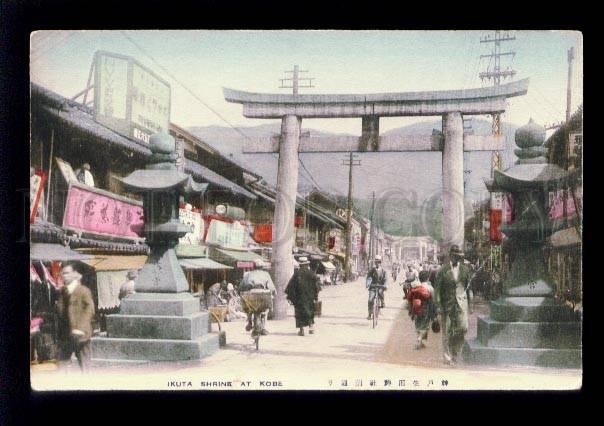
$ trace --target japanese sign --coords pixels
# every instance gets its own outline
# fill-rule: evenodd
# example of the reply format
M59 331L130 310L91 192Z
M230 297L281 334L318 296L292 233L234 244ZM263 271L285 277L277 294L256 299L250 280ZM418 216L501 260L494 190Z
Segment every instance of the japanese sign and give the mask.
M230 223L214 219L210 222L206 238L206 243L218 245L222 247L239 248L245 247L245 237L246 229L244 226L237 222Z
M98 51L95 55L95 75L94 112L96 121L125 136L147 143L151 135L158 132L168 132L170 116L171 89L169 84L137 62L133 58L108 52Z
M46 175L42 170L37 170L34 174L30 179L30 223L34 223L40 200L43 190L46 179Z
M256 224L254 230L253 239L257 242L261 243L272 242L272 224Z
M180 208L179 211L179 218L181 223L189 225L193 228L193 232L187 234L178 240L182 244L189 244L196 245L200 244L203 240L204 228L204 222L202 217L201 212Z
M177 170L184 173L185 171L185 144L183 139L181 138L176 138L175 140L176 152L177 159L176 160L176 166Z
M144 224L142 203L108 192L73 182L69 187L63 221L63 228L111 236L134 238L141 238Z
M573 217L576 213L576 208L572 194L572 192L563 190L553 192L549 192L549 218L554 220L559 219L566 217Z

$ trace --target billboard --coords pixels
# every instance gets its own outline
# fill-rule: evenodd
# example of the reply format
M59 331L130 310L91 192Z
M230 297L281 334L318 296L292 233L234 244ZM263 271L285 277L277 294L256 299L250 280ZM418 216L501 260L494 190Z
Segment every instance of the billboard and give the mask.
M209 244L214 244L224 248L229 248L238 249L245 248L246 234L246 227L237 222L230 223L214 219L210 221L205 241Z
M144 223L142 203L137 201L79 183L70 183L68 191L62 226L66 229L100 235L138 239L142 238Z
M98 122L127 137L143 142L148 144L150 135L159 132L168 133L170 117L171 87L168 83L130 57L103 51L96 51L94 62L94 118Z

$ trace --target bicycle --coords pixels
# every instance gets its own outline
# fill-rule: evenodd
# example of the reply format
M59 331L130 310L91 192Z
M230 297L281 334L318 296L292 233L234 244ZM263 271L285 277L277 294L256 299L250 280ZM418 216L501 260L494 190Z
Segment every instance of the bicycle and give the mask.
M256 350L259 350L259 341L266 320L266 313L271 308L272 302L271 291L269 290L254 289L241 294L241 298L243 302L245 313L252 313L252 325L251 336L255 344Z
M384 289L385 291L386 287L382 285L372 285L369 287L369 291L375 291L375 296L373 297L372 308L372 328L375 328L377 326L378 322L379 313L381 309L382 302L380 297L380 293L379 289Z

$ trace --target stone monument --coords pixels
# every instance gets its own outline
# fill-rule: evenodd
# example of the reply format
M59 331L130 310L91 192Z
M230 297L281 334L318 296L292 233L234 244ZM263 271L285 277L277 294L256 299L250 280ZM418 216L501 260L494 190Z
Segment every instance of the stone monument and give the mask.
M515 141L519 149L514 150L519 159L515 165L503 172L496 171L492 182L486 183L490 191L507 192L512 193L514 221L501 226L501 230L511 241L512 269L503 284L503 295L497 300L490 303L490 315L479 317L477 339L466 343L463 353L464 360L469 364L522 365L577 368L581 368L581 322L576 319L571 308L554 297L555 292L552 278L547 271L543 250L546 239L563 226L563 220L553 221L548 218L548 193L566 185L573 176L557 166L546 162L544 146L545 129L531 121L516 131Z
M179 222L179 197L187 193L203 193L208 184L198 184L188 175L176 170L175 138L163 132L150 137L151 158L145 169L135 171L125 178L118 179L129 192L142 194L145 223L144 233L150 249L150 254L135 283L135 292L121 300L120 313L107 316L107 337L92 338L93 359L98 365L102 361L166 361L199 359L214 352L219 346L219 335L210 332L209 313L201 311L200 300L189 293L189 286L174 250L179 238L190 232L190 227Z

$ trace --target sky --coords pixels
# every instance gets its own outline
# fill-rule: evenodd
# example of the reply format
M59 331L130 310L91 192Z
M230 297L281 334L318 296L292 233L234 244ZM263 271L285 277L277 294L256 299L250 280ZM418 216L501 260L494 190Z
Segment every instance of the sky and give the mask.
M242 116L242 105L225 102L222 87L262 93L291 93L291 89L280 89L280 79L295 65L309 72L304 75L313 78L313 88L301 88L299 93L368 93L466 89L492 85L487 81L481 82L478 73L487 70L489 61L479 57L490 52L493 43L480 43L480 39L493 31L173 31L40 31L31 34L31 80L66 97L72 97L86 87L93 56L98 49L131 56L171 84L171 121L183 127L200 126L220 126L243 127L276 122L272 120L249 119ZM530 78L528 95L510 98L503 120L520 127L533 118L538 124L549 125L565 120L568 69L567 50L574 47L572 112L582 103L583 70L582 33L567 31L513 31L514 40L502 44L502 51L516 51L515 57L502 57L502 70L509 66L517 72L513 80ZM363 165L354 178L354 196L369 198L374 190L386 194L393 188L419 188L423 198L438 193L441 187L441 154L436 152L364 154ZM322 189L343 194L346 190L347 170L343 167L324 168L326 163L340 165L341 154L302 154L301 158L309 172L300 169L300 182L321 181ZM466 153L466 168L475 169L468 177L466 196L478 200L488 196L482 179L490 173L489 153ZM361 119L304 119L302 128L361 135ZM418 121L433 121L439 117L380 118L380 133ZM267 161L276 177L276 156L267 155L252 161Z
M479 55L489 53L492 43L479 43L486 31L169 31L39 31L31 34L31 80L64 96L71 97L85 88L94 52L100 49L131 56L169 82L172 89L171 121L181 126L252 126L269 122L242 117L242 105L225 102L222 87L262 93L289 93L292 89L279 89L280 79L297 64L313 79L314 88L300 89L300 93L368 93L461 89L491 85L478 79L478 73L488 68L488 59L480 59ZM526 124L530 118L544 125L563 121L565 117L568 67L567 50L573 46L575 50L572 85L573 90L572 111L582 102L582 36L580 32L560 31L514 31L515 40L502 44L502 51L515 50L515 57L502 57L502 69L510 65L518 72L513 80L531 78L527 96L509 99L509 107L502 119L517 125ZM361 119L314 119L303 122L306 127L339 133L361 134ZM382 118L379 123L381 132L420 120L430 120L434 117L415 118Z

